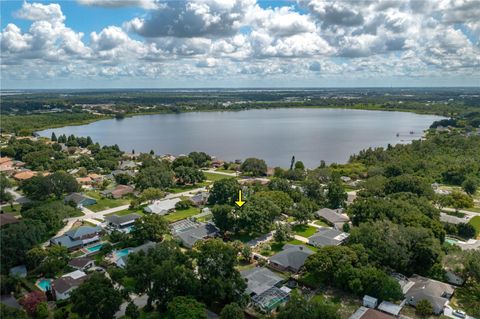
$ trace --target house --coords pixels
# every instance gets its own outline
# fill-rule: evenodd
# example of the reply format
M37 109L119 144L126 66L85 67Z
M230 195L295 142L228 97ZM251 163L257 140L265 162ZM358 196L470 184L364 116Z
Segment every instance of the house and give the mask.
M214 168L218 168L223 166L224 164L224 162L225 161L216 159L211 161L211 166Z
M12 173L15 169L14 163L11 158L7 157L0 157L0 172L7 173Z
M204 205L207 203L209 197L209 193L207 192L201 192L197 194L189 198L189 199L193 204L197 206Z
M0 213L0 228L6 225L10 224L14 224L19 222L19 220L15 217L13 215L9 214L2 213L1 215Z
M334 210L327 208L323 208L316 212L315 211L315 216L323 220L332 226L336 229L341 230L344 224L349 222L349 217L341 213L343 211L340 209Z
M191 222L191 224L189 227L185 227L175 230L174 231L174 235L182 242L183 246L188 248L192 248L197 241L216 236L218 234L218 230L216 226L212 223L201 223Z
M304 264L307 258L315 252L308 248L304 245L297 245L287 244L283 246L282 251L270 257L269 260L268 266L274 269L281 271L289 271L295 273L299 271Z
M111 180L113 180L114 179L116 175L120 175L125 174L130 176L131 177L135 177L136 175L137 174L133 171L129 170L115 170L105 177Z
M122 254L118 254L118 252L113 253L114 257L114 261L117 266L121 268L123 268L126 266L128 255L132 253L136 253L141 251L146 252L148 252L148 250L152 249L156 246L156 242L148 242L140 246L132 248L126 248L121 250Z
M135 220L141 217L140 215L135 213L120 216L115 214L114 215L106 216L105 219L107 223L107 225L112 227L117 230L129 232L130 231L130 227L134 225Z
M77 258L71 259L68 264L71 267L75 269L84 271L90 268L95 266L95 261L92 259L88 257L79 257Z
M93 182L97 183L102 182L103 178L103 175L98 174L94 173L91 173L86 176L89 177L92 181Z
M25 265L18 265L20 266L16 266L9 269L9 274L14 277L16 277L25 278L27 275L27 269Z
M348 238L349 234L332 228L323 227L319 229L316 233L309 238L309 244L317 247L332 246L337 246L341 244Z
M64 202L67 203L74 202L77 208L81 208L87 206L96 204L98 202L93 198L91 198L83 195L79 193L72 193L64 197Z
M87 275L81 270L76 270L52 281L51 286L55 296L56 300L64 300L69 298L71 292L87 279Z
M364 307L373 308L373 309L377 307L378 301L378 299L367 295L366 294L363 298L363 305Z
M102 227L96 226L97 227L86 226L82 226L68 231L63 235L55 238L50 239L51 244L54 244L63 246L70 250L74 250L82 247L88 244L96 242L100 240L100 236L103 231Z
M241 276L246 280L247 284L246 292L251 296L259 295L271 288L276 286L284 281L284 279L272 271L265 267L256 267L251 269L247 269L240 272Z
M349 317L349 319L393 319L394 317L392 316L376 310L374 309L363 306L361 306L354 314Z
M90 185L92 183L92 179L90 177L86 176L87 177L77 177L76 179L77 183L78 183L82 185Z
M13 178L19 181L22 181L27 180L31 178L36 175L36 173L32 171L28 170L24 170L24 171L19 172L14 175L13 174Z
M106 190L101 192L102 195L107 197L111 197L112 198L117 199L121 198L126 195L131 194L134 192L134 188L132 186L124 185L117 185L114 189L110 190Z
M405 294L406 300L407 303L415 307L418 301L423 300L428 300L432 305L434 314L438 315L443 313L444 308L454 293L455 289L452 285L417 275L415 275L408 279L414 283L408 290Z
M158 200L154 201L153 203L149 205L144 208L144 211L148 213L152 213L162 215L168 214L170 210L175 209L175 204L182 200L179 198L172 198L174 199Z
M124 170L134 169L138 166L137 165L134 161L121 161L119 164L119 169Z

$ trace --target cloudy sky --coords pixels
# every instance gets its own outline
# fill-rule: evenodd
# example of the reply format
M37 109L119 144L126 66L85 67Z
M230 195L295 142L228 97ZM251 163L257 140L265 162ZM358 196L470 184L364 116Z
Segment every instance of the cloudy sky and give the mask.
M17 1L1 0L1 88L41 88L166 87L259 87L412 86L480 86L480 0L337 0L333 1L315 0L280 1L230 0L177 1L137 0Z

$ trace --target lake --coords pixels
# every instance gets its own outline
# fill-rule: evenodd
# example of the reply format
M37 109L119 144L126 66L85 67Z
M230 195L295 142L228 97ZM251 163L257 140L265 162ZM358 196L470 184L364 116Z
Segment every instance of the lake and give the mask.
M113 119L104 120L84 125L50 129L38 132L41 136L50 137L53 131L58 136L62 134L81 136L90 136L94 141L104 145L118 144L121 149L128 152L147 152L153 149L156 154L187 154L192 151L203 151L222 159L231 161L251 157L263 158L271 166L289 167L292 155L309 167L317 167L322 159L328 163L346 163L351 155L365 148L384 146L390 144L407 143L414 139L420 139L432 122L442 117L401 112L373 111L344 109L296 109L249 110L236 112L202 112L173 114L141 115L119 120Z

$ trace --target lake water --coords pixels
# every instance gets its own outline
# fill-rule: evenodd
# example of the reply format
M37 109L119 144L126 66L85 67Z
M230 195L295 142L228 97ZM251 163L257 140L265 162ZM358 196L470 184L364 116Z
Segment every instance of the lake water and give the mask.
M322 159L328 163L346 163L350 155L369 147L387 146L388 144L407 143L414 139L419 139L432 122L442 117L402 112L373 111L342 109L269 109L267 110L249 110L237 112L207 112L172 114L144 115L118 120L114 119L104 120L85 125L50 129L39 132L41 136L50 137L53 131L58 136L62 134L81 136L90 136L94 141L104 145L118 144L121 149L128 152L147 152L153 149L156 154L187 154L192 151L203 151L222 159L231 161L251 157L263 158L269 166L289 167L292 155L309 167L317 167Z

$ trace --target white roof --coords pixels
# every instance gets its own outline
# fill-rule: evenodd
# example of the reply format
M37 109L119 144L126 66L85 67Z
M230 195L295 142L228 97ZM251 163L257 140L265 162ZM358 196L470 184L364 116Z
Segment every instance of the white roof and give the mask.
M77 270L70 273L68 273L62 276L63 277L71 277L73 279L78 279L83 277L86 276L86 273L80 270Z
M159 200L155 201L151 204L146 207L147 208L149 212L158 214L162 212L163 211L167 211L175 208L175 204L181 200L180 198L175 198L173 199Z

